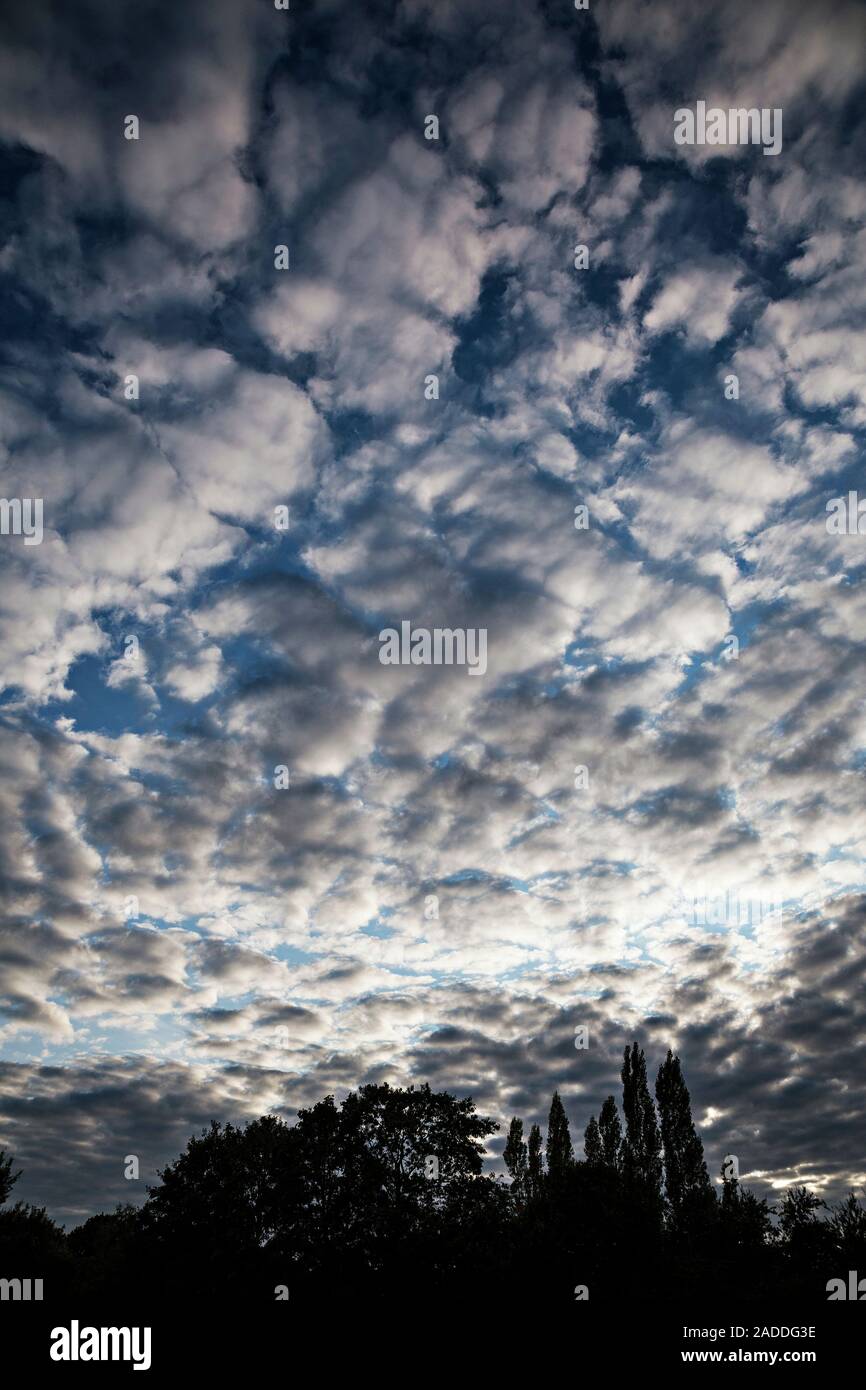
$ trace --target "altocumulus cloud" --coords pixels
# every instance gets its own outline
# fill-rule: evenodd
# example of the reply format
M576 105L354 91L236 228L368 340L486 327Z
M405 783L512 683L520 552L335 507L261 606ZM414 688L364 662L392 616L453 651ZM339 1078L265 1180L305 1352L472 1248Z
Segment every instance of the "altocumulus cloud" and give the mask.
M866 418L866 184L856 122L866 28L861 5L723 1L701 14L683 0L607 5L439 0L296 3L288 13L251 0L120 6L85 0L5 14L0 72L0 155L4 178L2 496L44 499L43 543L0 536L0 822L0 1139L26 1170L18 1191L71 1221L132 1196L121 1159L135 1152L146 1181L209 1119L284 1112L367 1080L424 1081L468 1094L506 1125L512 1111L540 1119L556 1086L579 1132L614 1085L624 1039L681 1050L713 1172L729 1150L758 1191L804 1179L828 1195L863 1182L863 1059L866 538L827 534L825 502L856 487ZM694 103L784 108L785 148L677 146L673 112ZM452 666L381 665L378 633L407 619L416 627L485 630L489 650L483 679ZM732 912L731 902L773 903L773 911Z

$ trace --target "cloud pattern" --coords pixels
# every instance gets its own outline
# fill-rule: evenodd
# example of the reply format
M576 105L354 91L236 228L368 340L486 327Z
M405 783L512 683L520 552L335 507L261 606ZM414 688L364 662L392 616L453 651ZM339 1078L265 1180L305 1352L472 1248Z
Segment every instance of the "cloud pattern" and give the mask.
M862 1141L866 917L865 538L827 534L825 503L862 483L866 205L861 110L866 16L858 2L725 1L699 13L683 0L634 0L578 12L564 0L377 0L294 4L288 13L250 0L128 6L55 3L3 16L0 153L7 197L0 275L7 327L0 418L3 496L44 498L44 543L3 535L0 619L0 962L0 1140L26 1168L19 1190L68 1221L132 1196L122 1156L138 1152L146 1180L204 1123L296 1107L367 1080L424 1081L472 1096L494 1118L541 1118L556 1085L578 1131L615 1084L623 1042L680 1049L713 1170L729 1150L760 1192L803 1179L832 1195L866 1180ZM694 100L784 108L784 151L674 145L673 110ZM401 623L488 630L488 671L380 664L378 632ZM123 138L127 114L139 115L140 139ZM576 1026L589 1026L589 1050L574 1050Z

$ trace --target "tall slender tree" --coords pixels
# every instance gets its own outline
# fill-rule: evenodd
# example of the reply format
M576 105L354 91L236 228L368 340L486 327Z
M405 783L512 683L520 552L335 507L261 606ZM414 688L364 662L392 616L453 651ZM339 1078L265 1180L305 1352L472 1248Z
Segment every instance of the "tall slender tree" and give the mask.
M615 1097L609 1095L603 1104L599 1119L599 1130L602 1148L602 1159L604 1166L613 1170L619 1170L621 1163L622 1133Z
M531 1197L537 1196L541 1189L544 1174L542 1148L542 1139L540 1127L534 1123L531 1127L528 1139L527 1194Z
M623 1086L623 1107L626 1123L626 1131L623 1143L623 1171L628 1178L639 1183L652 1200L661 1203L662 1170L661 1143L654 1105L648 1088L644 1053L635 1040L631 1049L626 1047L621 1075Z
M597 1120L592 1115L584 1133L584 1151L586 1162L593 1166L601 1166L603 1162L603 1147Z
M703 1146L692 1119L689 1092L683 1077L679 1058L668 1049L666 1060L660 1066L656 1082L656 1093L664 1154L665 1186L671 1217L675 1227L690 1225L716 1204L704 1157Z
M552 1100L549 1114L546 1144L546 1153L548 1174L554 1178L562 1177L574 1161L573 1148L569 1128L569 1123L559 1093L555 1091Z
M503 1155L506 1168L511 1178L514 1196L520 1201L525 1197L528 1171L528 1157L527 1146L523 1136L523 1120L514 1116L511 1121L508 1136Z

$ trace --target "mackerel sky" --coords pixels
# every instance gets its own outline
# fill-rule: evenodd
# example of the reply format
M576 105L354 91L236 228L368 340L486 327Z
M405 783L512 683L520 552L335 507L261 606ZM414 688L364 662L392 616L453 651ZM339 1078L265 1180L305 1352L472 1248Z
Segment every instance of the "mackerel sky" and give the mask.
M653 1075L668 1045L680 1051L712 1174L732 1151L748 1186L769 1195L798 1180L832 1197L865 1183L866 534L828 531L827 502L865 488L866 8L860 2L594 0L293 0L287 13L266 0L37 0L3 6L0 53L2 497L44 499L43 542L0 535L0 1138L25 1170L16 1192L68 1223L132 1199L203 1124L296 1108L367 1081L422 1082L467 1095L498 1121L542 1119L558 1086L576 1137L617 1082L623 1045L638 1037ZM782 110L783 148L675 144L675 111L697 104ZM487 669L381 664L380 630L416 627L486 630ZM125 1155L140 1156L141 1182L123 1180Z

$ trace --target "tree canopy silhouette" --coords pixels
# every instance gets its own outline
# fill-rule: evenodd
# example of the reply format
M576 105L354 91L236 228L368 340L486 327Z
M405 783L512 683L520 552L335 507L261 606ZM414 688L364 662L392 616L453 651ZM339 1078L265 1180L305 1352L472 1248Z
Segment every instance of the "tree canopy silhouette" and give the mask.
M0 1211L0 1260L7 1275L42 1277L51 1296L107 1295L120 1286L132 1294L184 1301L223 1293L260 1302L286 1289L294 1300L372 1299L391 1309L405 1295L456 1300L503 1295L519 1286L548 1305L571 1303L576 1284L586 1286L595 1301L662 1300L715 1292L723 1279L754 1301L805 1294L821 1299L827 1280L866 1264L866 1213L853 1193L823 1218L824 1202L802 1186L787 1190L776 1212L724 1168L719 1196L710 1181L679 1058L669 1050L657 1073L655 1106L648 1087L645 1056L636 1042L625 1050L622 1070L624 1131L613 1095L586 1124L583 1156L575 1156L562 1095L554 1091L546 1130L512 1117L502 1155L509 1180L484 1172L485 1147L499 1125L477 1112L472 1100L422 1086L364 1085L337 1103L332 1095L299 1112L294 1125L271 1113L241 1126L215 1121L160 1172L143 1205L95 1215L66 1235L42 1210L20 1203ZM6 1201L17 1178L11 1158L0 1152L0 1199Z
M14 1185L21 1175L21 1170L16 1173L12 1173L13 1162L12 1158L7 1156L4 1151L0 1149L0 1206L4 1205L8 1198Z

